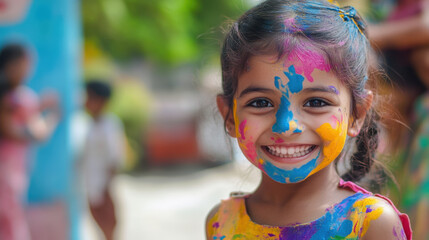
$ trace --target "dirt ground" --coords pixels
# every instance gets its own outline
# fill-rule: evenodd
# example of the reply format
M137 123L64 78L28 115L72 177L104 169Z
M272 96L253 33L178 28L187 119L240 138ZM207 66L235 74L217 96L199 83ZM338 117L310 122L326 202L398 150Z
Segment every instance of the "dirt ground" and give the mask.
M116 233L116 239L121 240L198 240L205 239L204 226L206 215L213 206L229 196L229 192L238 191L250 192L255 188L260 178L258 171L245 162L236 162L209 169L185 169L151 172L142 176L118 175L114 180L112 191L117 207L117 212L119 224ZM83 240L97 240L102 238L97 237L97 229L89 216L85 214L83 222Z

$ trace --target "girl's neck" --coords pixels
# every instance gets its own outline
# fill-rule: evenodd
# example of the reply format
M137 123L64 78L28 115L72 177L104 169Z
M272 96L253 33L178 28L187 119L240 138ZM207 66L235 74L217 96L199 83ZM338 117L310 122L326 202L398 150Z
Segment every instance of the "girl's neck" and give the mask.
M261 182L259 186L252 196L254 198L267 203L278 205L286 205L290 202L301 199L307 199L332 193L337 190L340 179L333 164L332 164L318 172L301 182L297 183L284 184L276 182L269 177L263 174Z

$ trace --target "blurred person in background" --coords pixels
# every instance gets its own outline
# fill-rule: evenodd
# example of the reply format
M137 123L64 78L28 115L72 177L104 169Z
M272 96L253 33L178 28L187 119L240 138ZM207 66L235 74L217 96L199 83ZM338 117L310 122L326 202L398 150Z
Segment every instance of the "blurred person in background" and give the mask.
M30 144L36 141L41 141L47 139L51 134L57 125L59 117L58 103L56 95L50 94L43 97L39 100L36 94L27 87L23 85L27 77L31 67L31 60L29 54L23 46L16 44L10 44L3 47L0 51L0 239L15 240L25 240L29 239L29 233L26 221L24 216L23 199L27 189L27 161Z
M406 125L410 126L411 130L401 131L396 128L397 135L391 139L396 139L400 150L400 160L397 164L395 171L401 192L397 196L401 208L409 214L413 228L413 232L416 239L429 239L429 116L429 94L427 90L429 86L429 0L400 0L392 2L396 5L390 7L392 11L387 16L384 22L370 26L369 35L372 44L383 52L384 58L384 67L394 84L391 90L394 97L392 101ZM384 1L372 0L379 4Z
M86 85L87 98L85 103L85 107L92 120L89 126L82 152L81 162L84 180L91 214L105 236L106 240L113 240L114 232L117 223L114 204L110 193L109 192L109 187L114 176L122 164L125 158L125 137L121 121L114 115L105 111L112 94L112 90L110 85L103 81L95 80L90 80Z

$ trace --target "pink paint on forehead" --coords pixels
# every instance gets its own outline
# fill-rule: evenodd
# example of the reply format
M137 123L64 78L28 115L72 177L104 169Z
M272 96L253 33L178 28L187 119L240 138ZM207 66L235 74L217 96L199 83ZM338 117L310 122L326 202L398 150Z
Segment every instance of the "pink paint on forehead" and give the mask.
M296 73L304 75L312 83L314 80L311 75L315 68L319 70L329 72L331 67L325 60L324 56L320 53L314 50L311 50L315 48L309 44L303 43L303 45L298 47L290 53L288 57L288 61L297 61L298 63L294 65Z

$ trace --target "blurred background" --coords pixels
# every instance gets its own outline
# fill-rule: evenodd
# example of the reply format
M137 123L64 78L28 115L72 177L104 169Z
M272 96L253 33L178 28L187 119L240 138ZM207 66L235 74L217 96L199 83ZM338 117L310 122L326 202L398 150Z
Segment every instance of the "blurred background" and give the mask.
M214 205L234 191L252 191L258 184L261 175L247 163L231 139L227 138L215 102L216 95L221 92L221 79L219 55L224 33L230 22L261 0L95 0L89 1L67 0L0 0L0 48L12 44L23 46L28 64L27 74L20 84L35 96L30 102L43 107L47 101L52 109L38 108L38 114L49 130L41 140L26 138L24 166L17 173L26 186L21 188L19 216L28 229L28 236L14 239L101 239L110 234L121 240L146 239L204 239L205 216ZM356 6L370 24L368 31L375 48L374 63L382 66L389 77L380 86L381 95L390 99L394 121L386 122L387 129L396 130L382 140L382 149L397 151L379 158L388 159L387 166L397 178L381 190L394 199L402 211L410 213L420 239L429 239L425 229L429 221L429 164L427 114L429 103L426 96L427 70L429 66L429 8L426 0L381 0L343 1L338 4ZM92 163L94 148L112 158L112 164ZM94 182L99 183L106 192L92 192ZM112 134L121 141L100 143ZM102 226L116 226L114 233L106 233ZM101 199L102 204L92 202L92 194ZM2 153L0 144L0 161L7 158ZM88 86L93 82L99 83L94 89ZM115 215L116 222L105 220ZM96 113L97 106L104 113ZM96 125L103 120L105 125Z

